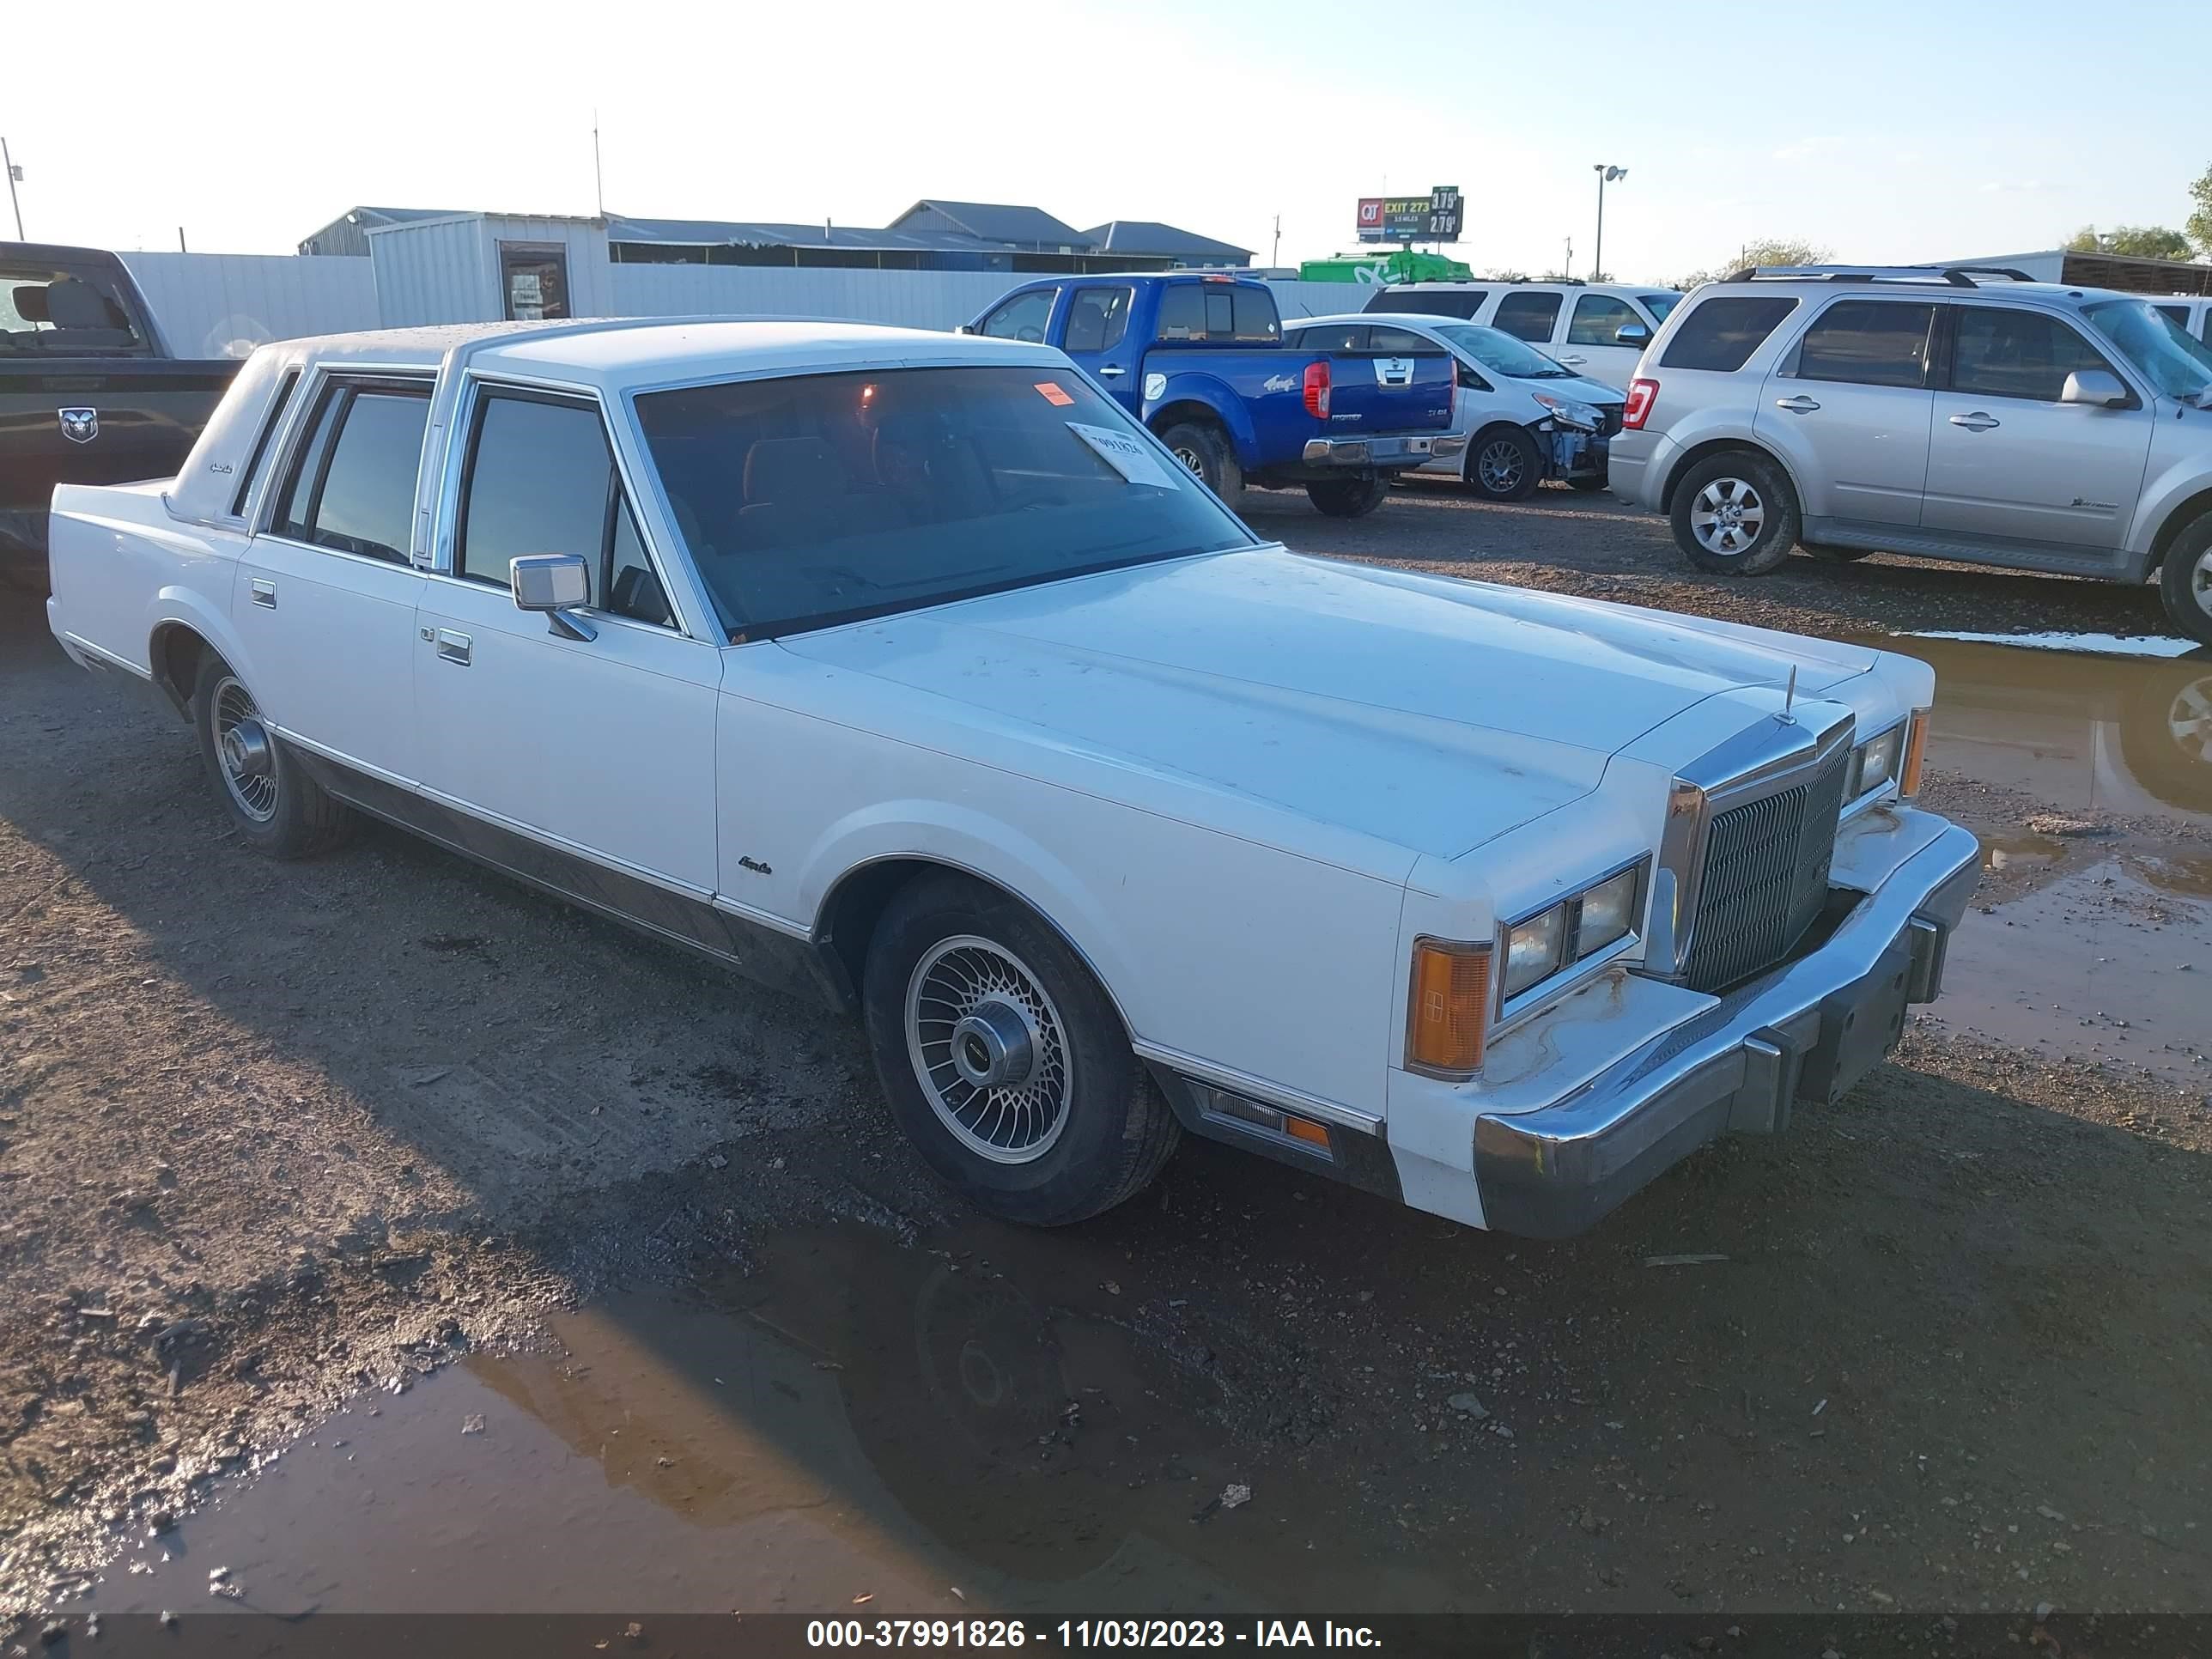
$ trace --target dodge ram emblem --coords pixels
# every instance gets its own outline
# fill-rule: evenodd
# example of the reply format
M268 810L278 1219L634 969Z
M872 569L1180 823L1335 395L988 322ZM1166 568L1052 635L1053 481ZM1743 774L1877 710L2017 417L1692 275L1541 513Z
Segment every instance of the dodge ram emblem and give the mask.
M63 408L57 410L63 434L70 441L79 443L89 443L96 438L98 432L98 410L92 408Z

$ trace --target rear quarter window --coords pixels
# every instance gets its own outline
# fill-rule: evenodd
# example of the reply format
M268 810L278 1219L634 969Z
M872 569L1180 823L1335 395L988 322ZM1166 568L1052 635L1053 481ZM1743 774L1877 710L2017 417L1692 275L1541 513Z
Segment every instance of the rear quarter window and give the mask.
M1661 358L1660 368L1734 372L1740 368L1799 303L1793 296L1715 295L1698 304L1685 317Z

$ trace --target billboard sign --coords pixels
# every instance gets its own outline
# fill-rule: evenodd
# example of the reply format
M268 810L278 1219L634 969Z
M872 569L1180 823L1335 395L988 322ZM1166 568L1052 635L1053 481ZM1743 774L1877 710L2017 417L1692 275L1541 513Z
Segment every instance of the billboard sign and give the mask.
M1436 186L1425 196L1401 198L1359 198L1358 210L1358 237L1360 241L1457 241L1463 228L1463 199L1457 186Z

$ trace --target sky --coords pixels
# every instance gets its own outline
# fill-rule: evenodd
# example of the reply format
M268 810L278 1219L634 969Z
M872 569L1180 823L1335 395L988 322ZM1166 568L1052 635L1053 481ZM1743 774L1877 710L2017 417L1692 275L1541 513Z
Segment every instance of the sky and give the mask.
M356 204L579 214L595 210L592 123L600 125L605 207L618 214L884 225L920 197L1037 204L1080 229L1114 218L1160 220L1272 255L1279 215L1281 264L1353 249L1356 198L1456 183L1468 198L1462 260L1527 271L1590 268L1599 163L1629 169L1605 194L1605 264L1623 281L1668 281L1772 235L1810 240L1852 261L1902 262L2047 249L2085 223L2183 222L2189 182L2212 161L2196 97L2154 70L2163 53L2195 64L2203 0L2107 0L2090 12L2075 4L1698 0L1568 6L1425 0L1419 8L1285 1L1205 9L1182 0L842 0L825 4L380 0L362 5L114 0L100 8L102 37L128 52L34 51L40 26L7 32L24 59L0 77L0 131L21 167L23 228L33 239L128 249L173 247L278 253Z

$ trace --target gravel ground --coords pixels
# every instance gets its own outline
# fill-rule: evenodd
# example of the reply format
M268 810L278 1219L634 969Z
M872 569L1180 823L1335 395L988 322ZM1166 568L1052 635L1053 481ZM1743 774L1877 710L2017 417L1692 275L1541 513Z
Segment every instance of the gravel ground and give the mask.
M362 1391L392 1387L471 1350L531 1341L550 1312L619 1285L683 1281L783 1228L840 1220L919 1242L963 1227L884 1121L856 1033L381 830L330 860L272 868L227 832L184 727L135 688L68 666L31 607L0 610L0 1607L27 1613L106 1556ZM1469 1232L1206 1146L1188 1146L1153 1194L1070 1235L998 1234L995 1248L1071 1267L1111 1262L1145 1339L1206 1371L1262 1500L1270 1471L1326 1504L1347 1547L1407 1552L1463 1587L1466 1607L2212 1607L2212 1425L2202 1395L2212 1363L2212 1106L2203 1092L2062 1052L2034 1055L1918 1020L1899 1054L1838 1109L1692 1158L1586 1239L1544 1246ZM1656 522L1557 491L1498 509L1418 486L1349 526L1262 498L1250 516L1296 546L1820 633L1929 626L2155 631L2150 593L1875 560L1729 584L1686 571ZM1973 776L1937 775L1929 801L1995 836L2048 805ZM2094 822L2098 858L2203 842L2183 814ZM2069 840L2038 873L2000 872L1992 903L2088 856Z

